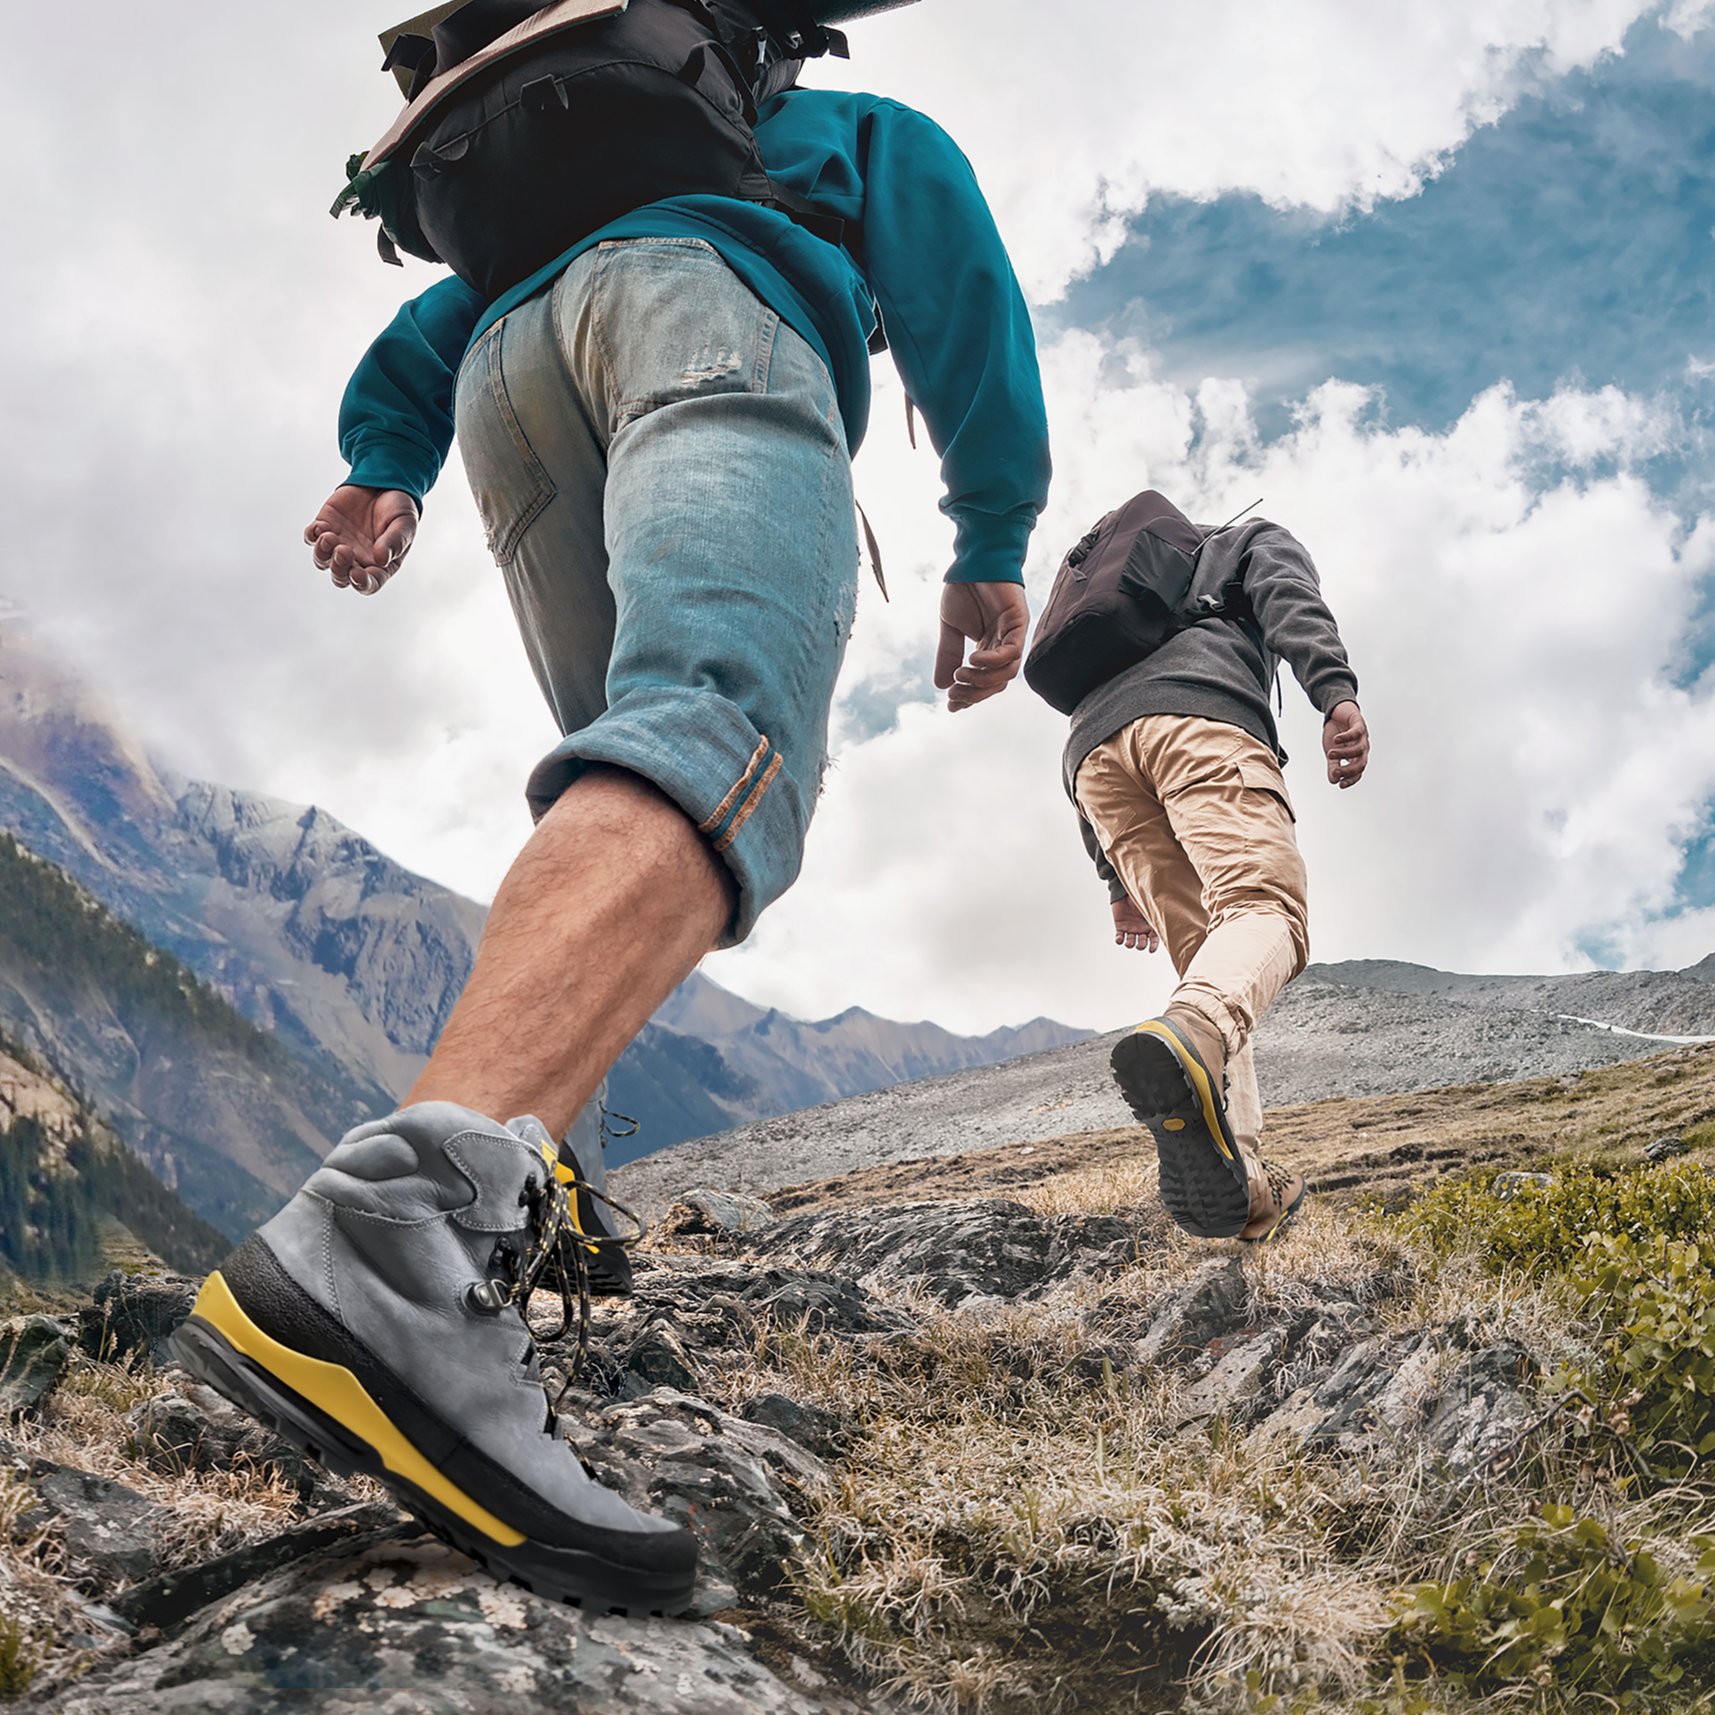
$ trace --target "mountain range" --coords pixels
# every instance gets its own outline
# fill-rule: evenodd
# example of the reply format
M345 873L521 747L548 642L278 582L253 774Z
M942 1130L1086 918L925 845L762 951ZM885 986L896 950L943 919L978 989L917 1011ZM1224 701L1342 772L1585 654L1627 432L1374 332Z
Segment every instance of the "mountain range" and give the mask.
M393 1107L420 1070L470 971L485 907L404 868L324 811L178 775L156 764L124 722L17 621L0 616L0 822L22 851L0 854L0 883L15 895L0 928L0 1022L87 1094L131 1147L207 1219L236 1236L280 1203L347 1127ZM930 1023L900 1024L855 1009L813 1024L752 1005L697 972L674 994L613 1070L607 1103L640 1123L609 1147L615 1163L684 1139L888 1084L1080 1040L1089 1033L1045 1020L965 1039ZM26 893L37 911L77 921L81 976L13 932ZM152 957L182 969L195 1004L180 1005L139 978Z

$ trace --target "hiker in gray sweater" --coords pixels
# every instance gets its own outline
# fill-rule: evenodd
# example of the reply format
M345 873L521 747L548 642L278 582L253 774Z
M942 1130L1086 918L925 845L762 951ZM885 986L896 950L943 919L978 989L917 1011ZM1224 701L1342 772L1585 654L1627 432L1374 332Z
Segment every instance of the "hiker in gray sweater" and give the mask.
M1199 557L1198 588L1226 590L1226 614L1189 623L1142 660L1092 689L1076 707L1064 759L1064 783L1079 811L1084 839L1111 894L1116 943L1151 953L1164 941L1180 980L1164 1015L1140 1024L1113 1051L1114 1074L1134 1113L1153 1130L1161 1159L1163 1200L1179 1225L1198 1236L1262 1241L1277 1232L1303 1205L1306 1181L1261 1157L1262 1114L1251 1050L1251 1036L1266 1007L1308 961L1306 881L1270 698L1279 663L1286 662L1325 721L1322 738L1329 783L1346 790L1363 779L1369 755L1368 731L1356 700L1357 684L1307 550L1278 525L1255 519L1210 537Z

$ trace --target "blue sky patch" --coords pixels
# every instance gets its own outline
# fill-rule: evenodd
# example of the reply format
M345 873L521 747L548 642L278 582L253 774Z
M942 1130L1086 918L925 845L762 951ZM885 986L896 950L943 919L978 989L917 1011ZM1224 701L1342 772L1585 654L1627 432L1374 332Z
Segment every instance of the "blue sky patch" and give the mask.
M1561 380L1618 384L1634 393L1682 390L1689 414L1715 405L1715 172L1715 31L1685 42L1648 20L1632 30L1626 54L1548 86L1472 137L1420 195L1336 220L1272 208L1250 193L1203 202L1158 195L1133 223L1130 242L1045 316L1049 324L1135 335L1160 353L1164 376L1192 385L1207 375L1238 376L1250 383L1265 437L1289 429L1291 404L1329 376L1385 389L1387 423L1443 431L1481 390L1506 377L1523 398L1546 397Z

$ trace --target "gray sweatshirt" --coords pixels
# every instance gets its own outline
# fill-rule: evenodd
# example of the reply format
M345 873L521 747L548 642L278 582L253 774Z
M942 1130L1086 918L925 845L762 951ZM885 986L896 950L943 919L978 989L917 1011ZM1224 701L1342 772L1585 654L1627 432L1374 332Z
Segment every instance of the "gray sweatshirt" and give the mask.
M1194 716L1235 725L1270 746L1285 763L1269 699L1279 661L1288 663L1315 709L1325 716L1341 702L1356 699L1357 684L1307 550L1282 527L1255 518L1213 537L1202 551L1191 598L1217 594L1238 582L1249 605L1248 616L1202 620L1172 637L1149 657L1092 690L1075 709L1063 761L1063 785L1075 804L1076 772L1089 754L1136 719L1155 714ZM1114 901L1126 894L1080 811L1080 832Z

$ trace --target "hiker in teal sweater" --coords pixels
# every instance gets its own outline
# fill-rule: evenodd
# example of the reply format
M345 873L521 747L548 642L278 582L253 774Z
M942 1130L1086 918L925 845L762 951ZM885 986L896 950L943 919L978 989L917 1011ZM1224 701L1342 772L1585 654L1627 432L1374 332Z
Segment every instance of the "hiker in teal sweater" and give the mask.
M1017 672L1027 623L1021 564L1050 476L1044 413L1029 316L969 164L923 116L876 97L789 90L763 102L754 128L769 179L845 221L842 247L769 206L709 194L660 200L608 223L492 303L458 277L408 303L365 355L344 397L339 440L352 469L305 533L335 585L373 596L400 570L454 434L533 669L564 736L529 777L536 829L498 890L464 994L402 1109L350 1132L301 1192L212 1275L175 1350L192 1371L339 1468L374 1475L454 1543L539 1592L642 1612L678 1612L690 1601L697 1549L689 1530L633 1508L579 1463L550 1404L520 1307L549 1264L626 1291L630 1274L598 1220L600 1145L589 1102L618 1054L710 948L737 944L795 877L826 761L829 703L854 616L858 562L850 463L869 416L869 350L884 337L941 460L955 545L941 604L934 680L957 711L1000 692Z

